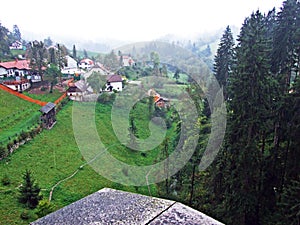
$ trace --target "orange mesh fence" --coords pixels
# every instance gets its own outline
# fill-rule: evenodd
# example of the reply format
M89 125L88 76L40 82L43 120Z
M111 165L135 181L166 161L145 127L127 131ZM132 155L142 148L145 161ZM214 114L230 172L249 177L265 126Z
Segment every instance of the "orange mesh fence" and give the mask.
M47 103L48 102L39 101L41 100L32 99L32 98L27 96L23 94L13 90L9 88L4 85L0 84L0 89L1 89L20 98L24 100L29 101L29 102L37 104L41 106L45 106ZM56 105L62 101L67 95L66 91L63 95L62 95L54 102Z
M25 95L13 90L9 88L4 85L0 84L0 89L1 89L20 98L24 100L28 101L32 103L39 104L37 105L43 106L47 104L47 102L43 102L38 100L33 99Z
M54 103L57 105L59 103L67 96L67 93L65 93L56 100L55 101Z

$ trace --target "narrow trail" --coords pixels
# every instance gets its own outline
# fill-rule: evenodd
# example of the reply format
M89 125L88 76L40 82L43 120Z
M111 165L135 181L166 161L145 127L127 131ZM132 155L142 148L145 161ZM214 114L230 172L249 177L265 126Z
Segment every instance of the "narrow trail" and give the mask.
M59 181L53 186L52 187L49 194L49 200L48 198L49 203L51 202L53 193L55 188L63 182L64 182L72 178L82 169L86 166L91 164L93 162L99 157L106 152L109 148L120 144L118 143L114 144L113 144L105 148L104 151L100 152L96 155L92 159L87 162L86 162L79 166L79 168L74 171L71 175Z

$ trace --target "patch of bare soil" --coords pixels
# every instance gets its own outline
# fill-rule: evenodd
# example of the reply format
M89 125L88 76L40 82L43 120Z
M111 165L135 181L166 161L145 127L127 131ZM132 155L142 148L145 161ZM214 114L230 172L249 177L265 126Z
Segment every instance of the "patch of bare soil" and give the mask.
M46 86L39 86L41 87L31 88L28 92L28 93L33 94L42 94L49 93L50 87ZM52 88L57 90L62 93L64 93L65 92L65 88L63 86L59 85L56 85Z
M39 87L37 88L31 88L28 92L28 93L33 94L44 94L48 92L49 92L49 91L48 87L43 88Z

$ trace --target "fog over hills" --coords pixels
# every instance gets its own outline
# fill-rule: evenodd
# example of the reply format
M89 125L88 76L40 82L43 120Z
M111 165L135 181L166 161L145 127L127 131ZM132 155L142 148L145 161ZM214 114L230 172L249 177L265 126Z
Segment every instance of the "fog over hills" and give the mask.
M131 44L137 41L125 40L121 40L106 38L89 38L88 36L85 38L77 38L71 34L51 35L29 31L23 30L25 31L21 31L23 39L27 41L38 40L42 41L47 38L50 37L53 42L65 44L67 48L72 49L73 45L75 45L77 50L85 50L102 53L106 53L110 51L115 48L128 44ZM197 42L199 44L205 46L211 44L212 51L214 52L221 37L226 27L211 31L204 31L193 34L186 34L182 35L174 34L170 34L164 35L159 38L155 39L155 41L161 41L178 44L183 46L189 43ZM239 31L239 28L235 26L231 26L234 37L236 37Z

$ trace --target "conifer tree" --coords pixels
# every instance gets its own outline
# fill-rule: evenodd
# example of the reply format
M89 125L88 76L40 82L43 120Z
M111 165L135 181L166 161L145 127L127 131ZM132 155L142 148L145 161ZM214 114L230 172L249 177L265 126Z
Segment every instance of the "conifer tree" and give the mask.
M227 213L228 223L233 224L235 220L242 225L251 225L260 224L260 217L262 208L260 204L263 190L264 158L265 150L262 144L269 129L268 120L268 111L270 107L270 90L269 86L271 79L269 72L269 67L268 56L270 49L266 38L265 17L258 11L245 20L240 33L236 50L236 66L229 80L230 83L229 90L230 99L228 103L230 112L228 124L228 128L225 146L226 164L225 168L226 172L224 175L225 189L224 209Z
M32 177L31 172L32 171L26 170L24 174L23 175L23 181L22 185L19 190L20 191L19 202L24 204L28 207L30 208L34 208L38 205L39 201L43 198L40 195L40 189L38 185Z
M299 225L300 221L300 206L299 202L300 190L300 181L292 180L289 185L287 185L284 189L281 202L279 204L281 210L282 216L281 221L280 219L280 224Z
M13 30L12 34L15 39L16 40L21 41L22 37L21 39L21 33L17 25L13 25Z
M30 43L30 47L28 50L28 55L30 59L30 67L34 69L33 70L37 71L39 75L41 75L43 79L43 66L44 68L47 64L45 60L46 59L48 58L48 52L43 42L41 41L34 41Z
M73 45L72 56L76 61L77 59L77 54L76 47L77 46Z
M298 65L299 70L299 52L297 52L299 45L299 25L297 22L297 17L299 19L299 2L296 0L287 0L283 2L283 6L277 16L276 22L277 22L274 32L274 45L272 57L272 72L277 75L277 78L280 84L281 90L284 93L288 92L291 84L293 72L295 72L295 65Z
M0 58L4 57L8 55L10 51L9 48L9 40L8 35L9 31L6 27L2 26L1 21L0 23Z
M230 75L232 71L233 62L234 54L234 48L233 50L234 44L233 36L229 26L227 26L225 31L221 39L217 53L214 60L215 61L214 66L214 74L219 83L223 88L224 97L226 100L227 96L227 82Z
M274 185L280 194L285 186L286 186L290 179L296 179L294 170L299 167L294 161L299 154L295 148L295 144L299 142L295 135L299 132L298 122L299 118L297 114L299 111L299 89L293 84L297 83L297 74L299 73L300 37L300 18L299 14L300 10L300 3L296 0L285 0L280 12L278 12L274 29L273 48L272 54L271 69L278 84L278 90L276 98L276 120L274 123L274 147L271 156L271 163L272 171L270 171L274 181Z

